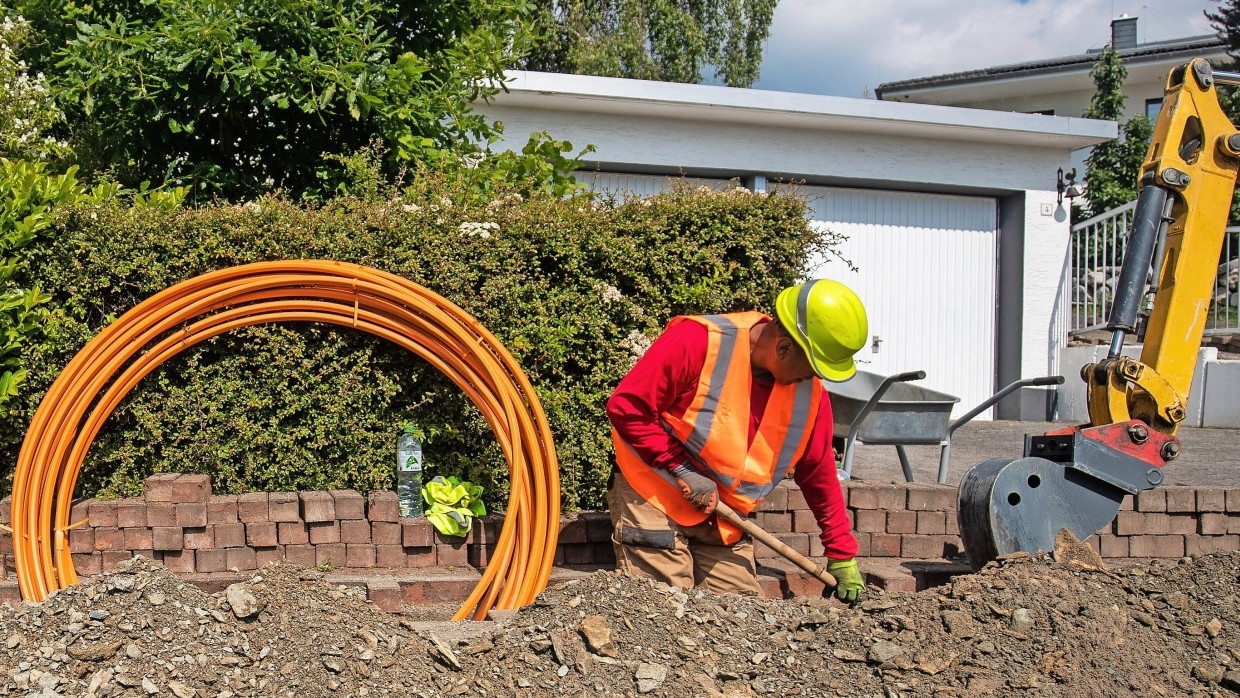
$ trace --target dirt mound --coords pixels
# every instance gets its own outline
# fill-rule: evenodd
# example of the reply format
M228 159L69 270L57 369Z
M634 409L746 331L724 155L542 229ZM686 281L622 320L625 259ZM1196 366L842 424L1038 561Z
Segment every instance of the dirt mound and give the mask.
M1240 690L1240 554L1222 554L1108 573L1080 563L1028 557L1005 560L941 588L915 594L873 594L855 609L815 597L783 601L686 591L604 572L558 585L489 633L450 646L366 602L355 592L327 585L319 573L288 565L270 566L245 583L210 596L141 558L102 581L61 591L41 605L0 611L0 695L136 695L215 696L247 695L538 696L688 696L1171 695L1232 695Z

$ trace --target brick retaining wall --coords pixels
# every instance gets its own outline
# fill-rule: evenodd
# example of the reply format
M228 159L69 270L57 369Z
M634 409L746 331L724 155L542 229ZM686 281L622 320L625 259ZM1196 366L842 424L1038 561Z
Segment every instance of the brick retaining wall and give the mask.
M394 492L377 491L365 496L352 490L211 495L210 479L204 475L158 475L146 480L144 497L115 500L85 500L74 503L70 523L86 519L86 524L69 532L69 542L78 574L97 574L138 553L159 561L176 573L216 573L234 569L244 572L282 558L306 566L327 565L349 569L411 569L485 565L494 550L503 518L492 515L477 523L467 539L439 535L425 519L400 519ZM1240 488L1163 487L1127 499L1111 528L1087 541L1106 558L1172 558L1240 548ZM949 486L850 483L844 486L862 557L919 560L950 558L962 553L955 512L956 489ZM816 523L797 487L782 484L763 503L756 522L795 550L814 556L823 554ZM556 563L563 565L611 565L614 561L610 540L610 521L606 512L585 512L562 520ZM0 530L0 580L13 574L12 537ZM8 499L0 501L0 523L9 524ZM774 552L758 545L759 560L777 558Z

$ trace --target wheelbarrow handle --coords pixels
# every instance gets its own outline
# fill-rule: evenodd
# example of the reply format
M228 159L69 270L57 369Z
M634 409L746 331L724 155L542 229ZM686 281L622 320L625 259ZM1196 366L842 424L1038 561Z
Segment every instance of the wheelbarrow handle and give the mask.
M716 504L715 512L718 516L742 529L752 537L773 550L822 582L828 587L834 588L837 584L837 580L822 567L794 550L761 528L751 520L740 515L721 501Z
M1065 382L1064 376L1060 375L1048 376L1032 379L1028 386L1038 386L1061 385Z
M919 370L901 373L890 377L891 382L904 382L923 379L927 376L924 370Z

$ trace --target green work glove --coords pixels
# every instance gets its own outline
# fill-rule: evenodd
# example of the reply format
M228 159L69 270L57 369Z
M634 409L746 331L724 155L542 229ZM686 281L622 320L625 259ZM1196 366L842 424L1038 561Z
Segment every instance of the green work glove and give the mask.
M864 580L858 568L855 558L841 560L829 559L826 568L837 581L836 588L824 590L824 596L831 592L840 600L849 603L855 602L865 586Z
M718 500L718 489L715 481L682 463L669 471L676 478L677 484L686 500L690 501L700 511L710 512L714 510Z

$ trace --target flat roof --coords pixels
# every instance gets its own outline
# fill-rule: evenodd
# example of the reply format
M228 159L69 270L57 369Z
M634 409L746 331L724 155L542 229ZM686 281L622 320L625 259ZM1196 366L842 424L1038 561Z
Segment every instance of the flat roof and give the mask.
M845 131L947 140L1019 144L1074 149L1086 147L1117 137L1117 123L1109 121L820 95L716 86L511 70L506 76L506 91L491 99L500 106L580 112L787 127L827 131Z
M914 92L919 90L998 80L1075 72L1089 72L1098 58L1100 51L1092 50L1082 54L992 67L883 83L876 88L875 93L880 100L885 94ZM1206 53L1212 54L1225 52L1226 44L1214 34L1148 43L1118 51L1119 56L1124 63L1184 60Z

